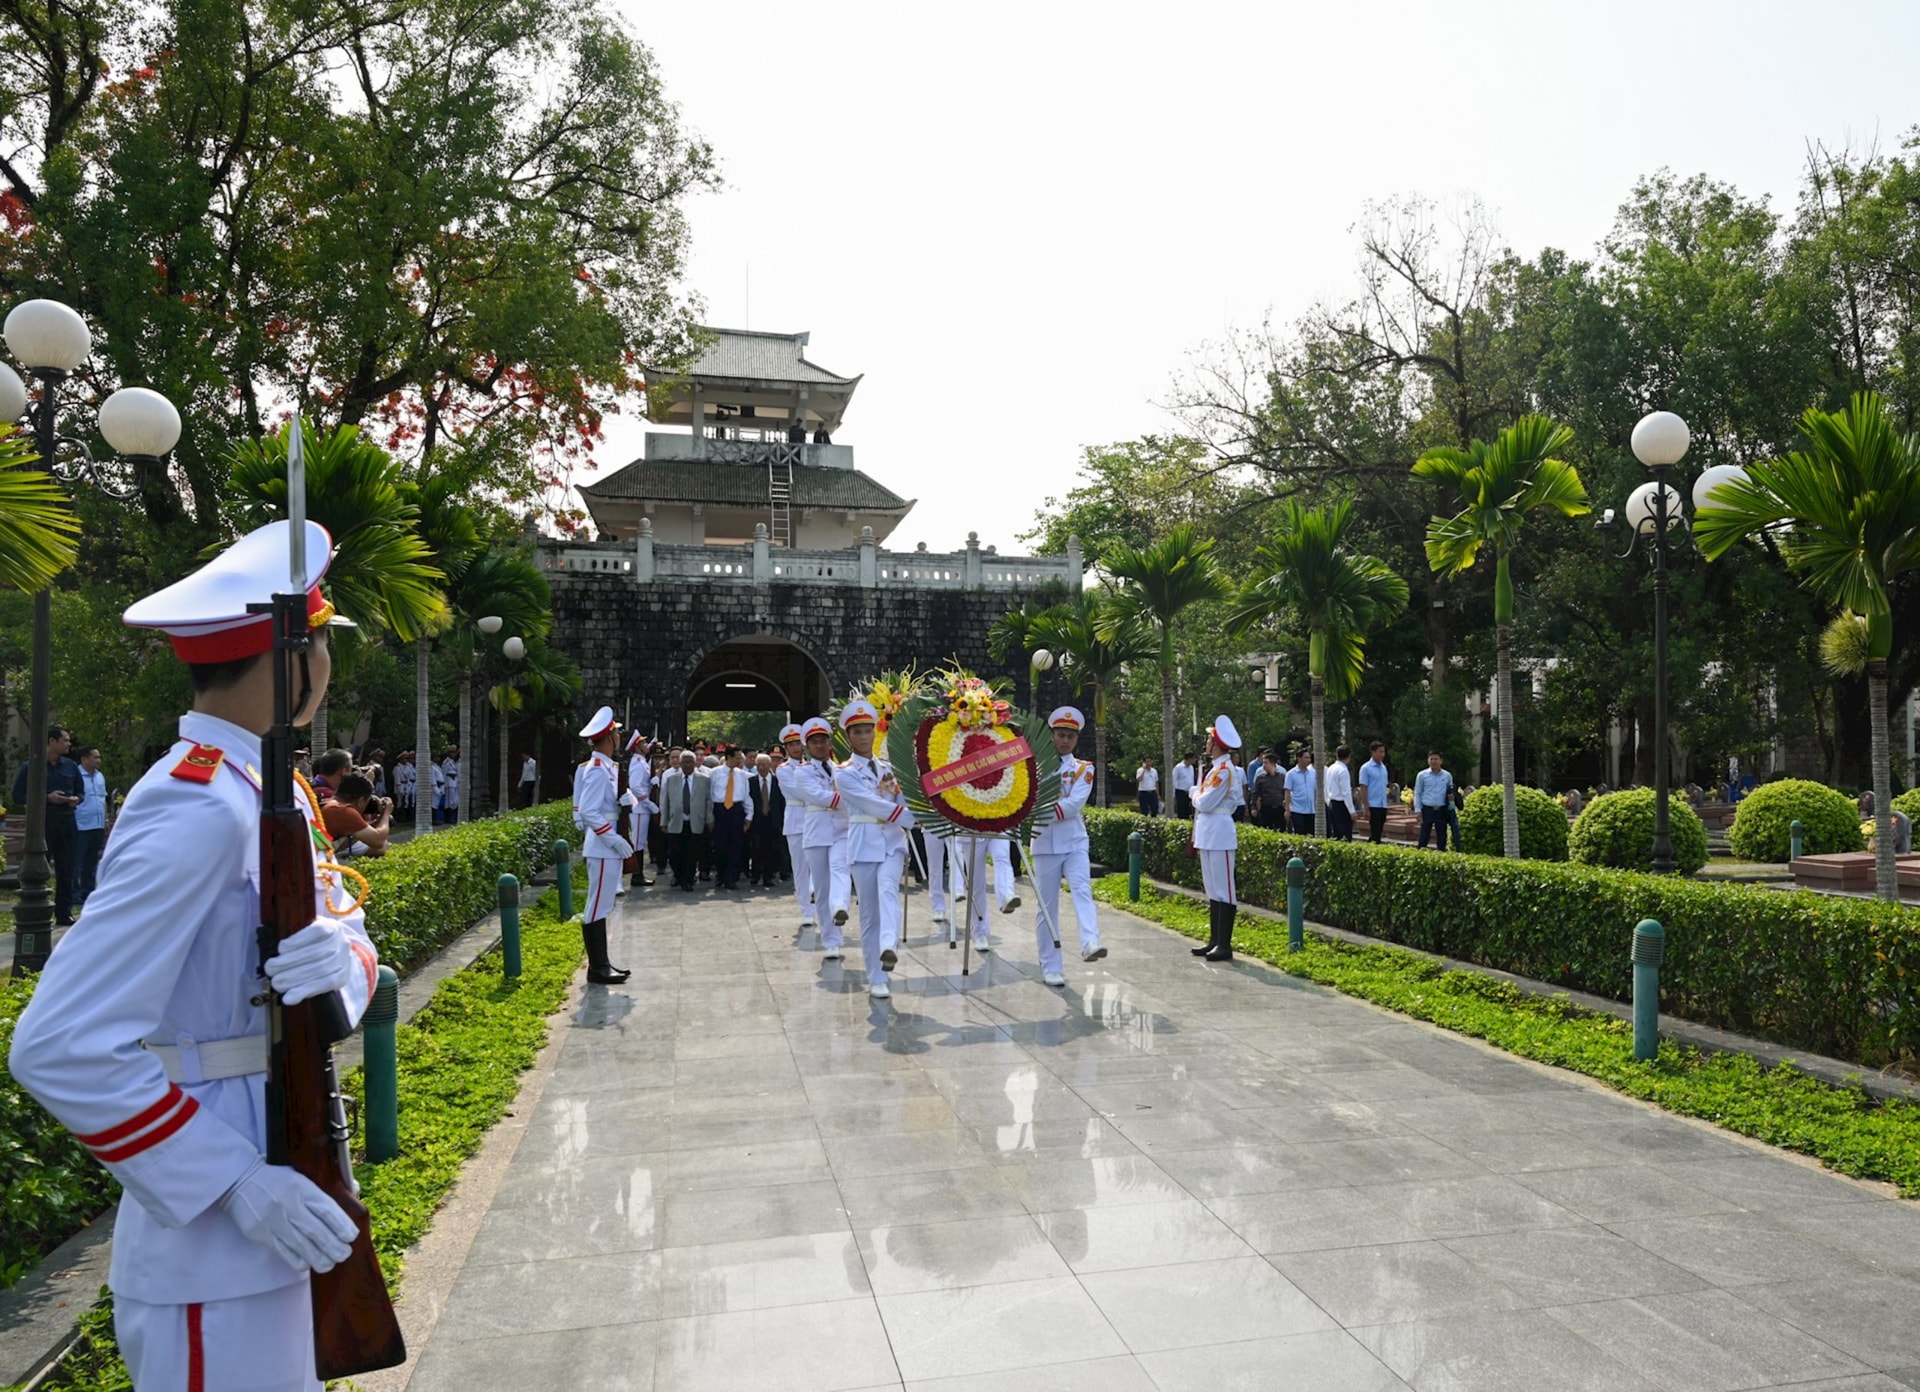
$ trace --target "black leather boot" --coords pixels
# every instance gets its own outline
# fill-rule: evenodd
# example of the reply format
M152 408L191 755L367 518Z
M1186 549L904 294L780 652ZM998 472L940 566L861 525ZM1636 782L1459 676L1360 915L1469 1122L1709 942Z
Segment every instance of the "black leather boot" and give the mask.
M1197 957L1206 957L1218 942L1221 904L1217 901L1208 900L1208 905L1210 920L1209 939L1206 945L1190 949L1191 954Z
M1206 954L1206 961L1233 961L1231 938L1232 927L1237 916L1237 903L1224 903L1220 905L1221 913L1221 925L1216 946Z
M611 985L625 983L631 972L610 965L606 920L583 925L583 937L589 961L588 980L591 984Z

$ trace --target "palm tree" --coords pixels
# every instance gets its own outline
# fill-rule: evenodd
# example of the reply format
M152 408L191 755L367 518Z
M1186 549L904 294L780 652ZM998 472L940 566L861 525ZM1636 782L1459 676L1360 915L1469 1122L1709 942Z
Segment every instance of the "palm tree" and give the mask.
M1099 618L1100 637L1111 642L1128 621L1147 624L1157 641L1162 699L1163 767L1170 769L1173 762L1175 710L1174 626L1181 613L1198 603L1228 599L1234 589L1213 558L1214 540L1201 538L1193 524L1183 523L1142 548L1119 543L1104 557L1104 567L1119 585Z
M1521 852L1515 799L1512 676L1512 630L1515 601L1509 561L1527 514L1545 508L1570 518L1590 511L1586 492L1575 467L1555 456L1572 442L1573 431L1543 416L1526 415L1490 443L1475 440L1466 448L1433 448L1413 465L1414 476L1451 486L1464 504L1458 514L1430 519L1425 546L1431 569L1452 578L1473 565L1483 547L1491 547L1496 557L1495 587L1497 739L1503 802L1503 856L1516 859Z
M473 685L482 643L496 645L511 635L527 641L544 638L551 626L550 591L544 575L521 552L505 550L487 550L470 559L451 586L449 598L454 620L447 638L460 666L458 720L461 761L460 816L463 823L471 816L478 775L486 760L472 739ZM502 619L499 636L484 640L476 622L487 615Z
M1229 624L1237 633L1270 619L1293 619L1308 632L1312 736L1320 786L1315 802L1315 835L1320 833L1325 804L1326 752L1325 702L1328 695L1341 702L1356 690L1362 673L1367 630L1408 604L1410 586L1381 560L1354 551L1344 543L1353 512L1350 501L1308 510L1291 498L1274 541L1256 549L1255 574L1243 587Z
M0 426L0 584L29 593L41 590L77 559L77 539L80 527L65 493L48 473L25 467L38 459L31 440L8 426Z
M396 460L349 424L324 432L303 421L307 517L328 529L337 550L329 574L329 596L342 614L369 631L391 631L400 642L411 641L443 620L447 607L440 588L445 577L418 534L417 492ZM255 510L283 518L287 511L287 455L291 424L270 436L240 441L229 453L232 487ZM316 752L327 743L327 715L324 701L316 712L311 736Z
M1153 659L1159 647L1148 625L1137 619L1126 619L1102 633L1111 599L1103 592L1080 592L1068 602L1033 617L1028 630L1030 641L1054 651L1068 689L1078 696L1090 687L1094 694L1095 775L1100 807L1109 805L1106 771L1107 694L1129 663Z
M454 583L483 548L474 512L461 500L455 482L444 474L429 479L419 488L419 535L444 574ZM433 761L430 721L430 658L435 634L444 631L453 623L450 609L437 626L421 635L415 642L416 674L416 709L415 760ZM415 835L424 836L432 826L430 772L415 805Z
M1822 648L1832 666L1865 670L1868 682L1876 830L1876 891L1884 900L1898 898L1892 831L1887 667L1892 635L1890 586L1899 575L1920 568L1920 438L1899 431L1876 393L1856 393L1842 413L1808 409L1800 423L1805 449L1750 466L1745 478L1718 485L1695 516L1695 534L1707 559L1717 559L1743 538L1763 533L1772 537L1788 567L1802 576L1802 582L1842 611ZM1864 644L1847 642L1846 628L1865 628Z

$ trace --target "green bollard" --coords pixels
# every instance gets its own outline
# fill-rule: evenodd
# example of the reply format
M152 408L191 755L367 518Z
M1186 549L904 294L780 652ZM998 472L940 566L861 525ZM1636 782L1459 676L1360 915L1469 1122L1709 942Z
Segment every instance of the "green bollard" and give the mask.
M1656 1057L1658 1048L1659 976L1664 954L1664 929L1658 921L1645 918L1635 928L1632 949L1633 977L1633 1052L1636 1061L1651 1061Z
M1127 841L1129 861L1129 869L1128 896L1130 901L1140 901L1144 838L1140 831L1136 830L1129 834Z
M522 963L519 903L519 883L516 876L509 873L500 875L498 882L498 895L501 918L501 935L503 959L503 980L516 981L522 975Z
M570 843L561 838L554 843L555 868L560 902L560 915L563 922L571 919L574 912L570 859L571 853Z
M381 1163L398 1155L396 1026L398 1018L398 978L393 969L383 964L377 969L377 983L364 1018L364 1070L366 1159L371 1163Z
M1805 827L1801 820L1795 819L1790 824L1790 860L1798 860L1803 856Z
M1289 952L1298 952L1304 948L1304 891L1305 867L1302 859L1296 855L1290 859L1286 868L1288 917Z

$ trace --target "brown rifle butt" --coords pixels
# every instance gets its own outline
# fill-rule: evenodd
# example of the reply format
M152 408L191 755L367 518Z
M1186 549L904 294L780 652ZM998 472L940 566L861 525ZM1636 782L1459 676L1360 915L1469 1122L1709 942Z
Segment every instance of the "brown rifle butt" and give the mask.
M311 1273L311 1284L316 1372L322 1382L400 1365L407 1360L406 1346L372 1241L368 1210L350 1192L331 1195L355 1222L358 1230L349 1258L329 1271Z

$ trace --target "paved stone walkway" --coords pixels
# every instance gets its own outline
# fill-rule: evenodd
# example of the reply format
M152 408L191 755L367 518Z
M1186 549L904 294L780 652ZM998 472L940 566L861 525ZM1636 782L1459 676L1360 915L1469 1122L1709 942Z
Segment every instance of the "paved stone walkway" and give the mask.
M1064 993L1038 982L1028 909L997 919L996 953L962 983L956 953L931 943L918 894L892 1002L871 1003L852 972L796 945L790 896L691 897L660 888L629 901L623 961L638 969L627 987L587 991L534 1116L410 1383L415 1392L521 1385L575 1389L911 1389L915 1392L1230 1392L1235 1389L1605 1392L1772 1388L1856 1392L1920 1388L1920 1211L1870 1187L1247 963L1196 965L1184 940L1118 913L1103 919L1112 957L1090 969L1073 960Z

